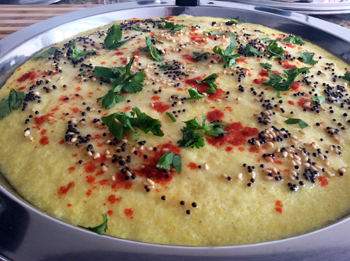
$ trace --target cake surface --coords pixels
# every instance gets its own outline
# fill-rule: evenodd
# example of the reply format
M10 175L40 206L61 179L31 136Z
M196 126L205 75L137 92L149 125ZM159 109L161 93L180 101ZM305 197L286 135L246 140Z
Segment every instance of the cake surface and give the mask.
M350 179L346 171L350 158L349 137L346 133L350 121L348 114L350 101L347 90L350 75L347 71L347 64L328 52L296 36L234 18L227 19L207 17L178 16L174 17L126 20L90 31L55 45L22 65L7 81L0 91L0 169L4 176L23 197L36 207L51 216L77 226L95 227L102 223L101 215L106 214L108 221L107 235L139 241L172 245L215 246L247 244L282 239L313 231L329 225L348 214L350 203Z

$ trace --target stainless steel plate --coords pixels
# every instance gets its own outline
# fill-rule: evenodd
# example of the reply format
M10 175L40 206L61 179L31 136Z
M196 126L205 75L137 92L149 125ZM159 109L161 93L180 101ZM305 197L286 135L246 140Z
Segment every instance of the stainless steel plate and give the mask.
M291 11L299 12L305 14L321 15L334 14L339 14L350 13L350 0L233 0L236 2L240 2L248 4L258 5L266 7L278 8Z
M31 206L22 199L0 175L0 224L0 252L3 257L12 260L67 260L71 261L78 260L197 260L257 260L261 261L300 260L350 260L350 244L349 240L350 224L349 217L318 231L287 239L271 242L240 246L220 247L179 247L144 243L98 235L75 227L51 217ZM216 1L201 1L201 6L195 7L180 7L174 6L174 1L165 1L157 4L151 1L135 2L96 7L75 12L50 19L31 26L9 36L0 41L0 85L2 85L12 72L35 53L50 45L68 38L78 33L116 21L136 17L143 18L185 14L197 16L208 16L219 17L236 16L253 23L257 23L298 35L332 52L346 60L350 61L350 30L341 27L318 19L287 11L236 3Z

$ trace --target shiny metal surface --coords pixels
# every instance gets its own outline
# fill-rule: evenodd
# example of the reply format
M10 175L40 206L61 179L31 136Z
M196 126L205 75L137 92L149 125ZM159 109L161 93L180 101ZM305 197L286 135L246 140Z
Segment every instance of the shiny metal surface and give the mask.
M272 242L239 246L217 247L181 247L143 243L100 235L75 227L51 217L39 211L25 202L0 175L0 256L5 260L28 261L35 260L67 260L71 261L80 260L182 260L251 260L267 261L294 260L350 260L350 219L346 218L327 227L314 232L291 238ZM290 33L296 34L336 54L346 60L350 61L350 37L349 30L314 18L291 12L250 5L217 1L201 1L201 6L195 7L174 7L174 1L166 1L159 3L146 1L134 3L127 3L96 7L75 12L50 19L31 26L5 38L0 41L0 86L11 73L35 53L50 45L68 38L78 33L107 24L114 21L137 17L143 18L185 14L197 16L209 16L218 17L237 16L249 22L258 23Z
M6 5L47 5L59 2L60 0L0 0L0 6L1 4Z
M336 0L332 1L324 0L234 0L232 1L239 2L250 4L264 6L264 7L277 8L297 12L305 14L321 15L332 14L339 14L350 13L350 2L347 0Z

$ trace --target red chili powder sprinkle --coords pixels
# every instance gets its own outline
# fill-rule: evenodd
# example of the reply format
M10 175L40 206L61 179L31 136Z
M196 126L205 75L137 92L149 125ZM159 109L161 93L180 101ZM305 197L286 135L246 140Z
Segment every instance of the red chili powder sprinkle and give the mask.
M224 149L228 152L232 151L233 149L233 147L229 147L231 146L225 148L227 149Z
M278 199L275 203L275 208L276 212L283 214L282 213L282 209L283 205L281 201L279 200Z
M224 114L222 111L216 109L216 110L208 112L207 116L207 120L210 122L221 119L223 118Z
M325 177L321 176L318 177L318 178L321 183L320 185L322 186L320 187L327 186L329 182L328 181Z
M153 95L152 100L156 101L160 100L161 97L159 96L154 96Z
M192 170L197 169L197 164L193 162L190 162L187 166Z
M69 173L70 173L75 170L75 167L72 167L68 168Z
M88 162L84 164L85 172L90 173L94 172L96 169L97 168L91 160L90 162Z
M92 190L88 190L86 193L86 194L88 197L92 194Z
M16 80L19 82L23 82L29 79L32 80L34 80L37 76L35 72L28 72L24 74L18 79Z
M88 176L86 176L86 181L91 184L94 183L94 182L96 178L90 175Z
M133 213L133 210L130 208L126 208L124 211L124 212L127 217L131 217Z
M251 147L249 150L250 152L255 153L259 153L260 151L261 150L256 147Z
M114 211L110 210L106 212L108 213L107 214L110 216L114 213L112 212Z
M161 102L154 102L153 105L153 109L154 109L159 112L162 113L166 112L170 107L170 106L165 104Z
M49 140L47 136L44 136L40 139L39 143L44 146L44 145L48 145L49 144Z

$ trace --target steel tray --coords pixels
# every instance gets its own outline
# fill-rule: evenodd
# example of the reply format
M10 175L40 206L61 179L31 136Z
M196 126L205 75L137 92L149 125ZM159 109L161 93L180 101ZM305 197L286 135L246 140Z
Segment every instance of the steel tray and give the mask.
M51 217L32 206L17 194L0 174L0 252L3 260L71 260L156 260L257 260L261 261L300 260L350 260L350 219L345 217L336 223L313 232L287 239L263 243L247 245L222 247L187 247L151 244L98 235L71 225ZM103 6L82 10L52 18L25 28L7 37L0 41L0 87L13 72L17 68L35 53L48 46L66 39L76 34L116 21L135 17L144 18L186 14L196 16L207 16L218 17L237 16L249 22L262 24L285 32L295 34L324 48L344 59L350 61L350 30L315 18L292 12L238 3L215 1L201 1L200 6L192 7L181 7L173 5L175 1L166 0L162 2L146 1L116 4Z

